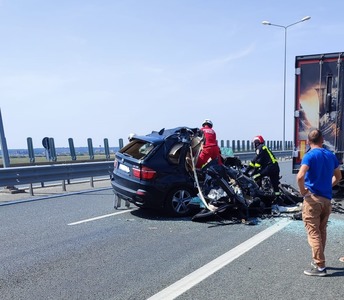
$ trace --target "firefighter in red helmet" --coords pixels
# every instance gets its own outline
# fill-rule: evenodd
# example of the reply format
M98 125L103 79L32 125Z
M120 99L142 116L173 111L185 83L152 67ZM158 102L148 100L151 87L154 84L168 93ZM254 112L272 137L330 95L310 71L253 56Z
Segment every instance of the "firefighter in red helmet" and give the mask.
M278 162L273 153L265 144L264 138L260 135L253 137L252 143L254 144L256 156L252 160L249 165L247 172L249 173L253 170L253 178L256 179L262 178L264 176L269 176L276 196L279 195L279 188L280 170Z

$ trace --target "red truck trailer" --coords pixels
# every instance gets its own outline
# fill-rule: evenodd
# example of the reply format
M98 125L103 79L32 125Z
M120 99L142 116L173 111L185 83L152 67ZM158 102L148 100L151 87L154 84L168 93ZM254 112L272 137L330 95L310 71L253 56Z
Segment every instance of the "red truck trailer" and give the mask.
M335 153L340 162L343 174L344 132L344 64L343 60L344 52L330 53L310 55L296 56L295 63L295 101L294 124L294 142L293 165L293 173L297 173L303 156L309 148L307 144L307 137L308 133L311 128L318 128L323 132L324 138L324 146ZM344 181L339 185L344 187Z

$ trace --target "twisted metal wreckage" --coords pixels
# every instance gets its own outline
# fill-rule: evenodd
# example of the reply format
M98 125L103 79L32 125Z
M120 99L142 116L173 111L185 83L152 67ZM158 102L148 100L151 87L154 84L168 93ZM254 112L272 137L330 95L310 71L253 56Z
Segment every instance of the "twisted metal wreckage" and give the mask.
M194 201L198 201L203 208L200 212L193 216L192 220L200 222L205 221L216 220L220 222L242 223L250 225L254 225L258 222L257 218L280 217L287 217L297 220L302 220L302 204L303 198L296 188L286 183L280 183L279 188L279 195L276 197L269 177L265 176L257 181L253 179L253 176L246 175L244 166L239 158L235 157L224 157L222 166L215 160L211 161L198 171L195 167L192 146L190 149L193 172L196 184L198 188L198 196ZM344 210L339 202L332 200L333 212L344 213Z

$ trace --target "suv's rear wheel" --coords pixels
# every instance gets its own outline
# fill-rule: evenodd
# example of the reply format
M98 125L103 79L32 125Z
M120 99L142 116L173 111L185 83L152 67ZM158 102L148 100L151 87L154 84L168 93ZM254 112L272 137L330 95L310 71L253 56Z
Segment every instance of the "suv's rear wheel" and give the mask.
M175 188L169 192L166 198L165 206L169 214L173 215L174 216L185 216L191 213L191 209L189 205L192 199L193 195L190 189L183 187L179 187L181 188Z

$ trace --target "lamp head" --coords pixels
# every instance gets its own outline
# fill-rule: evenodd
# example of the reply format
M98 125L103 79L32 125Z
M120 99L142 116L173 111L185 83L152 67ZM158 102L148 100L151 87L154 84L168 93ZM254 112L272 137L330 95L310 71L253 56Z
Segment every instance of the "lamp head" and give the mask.
M311 17L309 16L307 16L303 18L302 17L301 21L305 21L311 19Z

